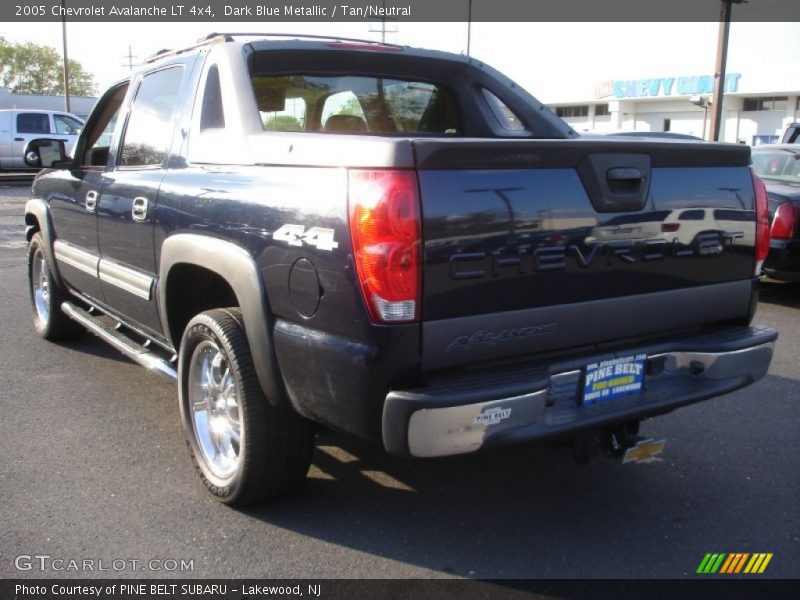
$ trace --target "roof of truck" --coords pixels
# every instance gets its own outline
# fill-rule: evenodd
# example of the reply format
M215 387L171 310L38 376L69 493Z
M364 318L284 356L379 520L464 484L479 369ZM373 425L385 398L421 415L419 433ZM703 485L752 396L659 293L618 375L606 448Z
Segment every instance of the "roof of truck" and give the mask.
M156 62L162 59L190 52L212 44L236 42L253 45L255 49L262 50L271 47L280 48L290 46L300 49L320 49L362 51L369 52L406 53L418 56L426 56L465 62L470 62L470 58L462 55L438 51L422 49L364 39L303 34L279 33L248 33L211 33L200 39L194 44L180 49L164 49L145 59L144 64Z

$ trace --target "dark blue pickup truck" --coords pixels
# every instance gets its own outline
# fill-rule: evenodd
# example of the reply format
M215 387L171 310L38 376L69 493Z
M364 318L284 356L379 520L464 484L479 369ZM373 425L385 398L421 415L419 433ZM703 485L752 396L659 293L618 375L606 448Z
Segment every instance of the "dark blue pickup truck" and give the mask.
M296 489L309 469L316 431L322 426L376 441L395 456L434 457L541 439L600 439L613 454L630 447L642 419L741 388L765 376L778 333L750 323L757 304L757 277L770 244L764 185L751 173L748 147L678 140L584 139L518 86L483 63L461 56L354 40L220 34L184 50L161 53L102 95L69 158L54 140L35 140L29 149L47 168L37 176L25 211L35 329L48 340L66 339L87 329L150 370L177 380L181 413L193 462L206 487L223 502L245 505Z

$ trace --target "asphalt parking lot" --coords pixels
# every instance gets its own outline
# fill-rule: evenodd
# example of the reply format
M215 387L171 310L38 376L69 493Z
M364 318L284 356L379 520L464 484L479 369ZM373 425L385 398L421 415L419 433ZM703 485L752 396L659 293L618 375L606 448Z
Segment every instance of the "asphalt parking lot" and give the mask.
M308 483L301 493L255 509L233 510L209 500L191 466L180 429L175 387L151 376L92 336L57 346L37 338L30 323L22 216L27 187L0 187L0 434L0 578L114 576L381 578L441 577L502 578L691 578L706 552L769 552L775 554L763 577L800 577L800 437L800 286L767 284L755 321L777 327L781 333L771 371L764 380L745 390L683 409L642 425L642 434L668 441L662 462L625 466L602 458L580 467L564 447L545 446L498 450L486 454L421 462L392 458L373 446L330 434L321 437ZM191 560L192 571L141 570L141 566L103 572L17 570L14 557L37 554L68 560Z

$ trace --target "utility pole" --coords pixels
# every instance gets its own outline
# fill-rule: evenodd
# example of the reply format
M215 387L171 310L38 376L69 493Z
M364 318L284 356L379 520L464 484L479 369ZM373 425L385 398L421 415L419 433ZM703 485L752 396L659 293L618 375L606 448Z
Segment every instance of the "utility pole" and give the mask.
M713 97L711 104L711 119L710 141L719 141L724 92L729 34L732 4L741 4L744 0L721 0L721 4L715 72L715 81Z
M125 60L128 61L121 66L126 67L130 70L133 70L134 64L134 59L139 57L132 54L132 48L129 44L128 52L127 55L123 55L123 59L127 59Z
M467 42L466 53L467 57L470 57L471 33L471 29L472 17L471 19L472 11L472 0L468 0L468 17L467 26L468 24L467 31Z
M396 19L392 17L380 16L381 25L380 23L381 43L385 45L386 41L387 33L397 33L398 31L397 25L387 27L387 21L395 21ZM372 22L367 29L371 32L377 32L378 29L373 28ZM386 1L387 0L383 0L384 15L385 15ZM373 20L377 20L376 18L372 18Z
M62 10L62 33L63 55L63 75L65 99L65 112L71 112L70 107L69 71L67 45L66 22L66 10ZM62 9L65 9L65 0L61 0Z

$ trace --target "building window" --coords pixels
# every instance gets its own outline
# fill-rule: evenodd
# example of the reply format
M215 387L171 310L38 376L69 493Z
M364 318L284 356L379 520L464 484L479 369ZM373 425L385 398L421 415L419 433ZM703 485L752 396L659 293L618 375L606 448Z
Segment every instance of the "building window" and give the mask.
M581 105L579 106L566 106L556 107L556 115L561 118L576 117L588 117L589 107L588 105Z
M609 116L610 114L609 106L606 102L605 104L597 104L595 107L595 116Z
M667 118L663 119L663 131L668 133L671 129L671 119Z
M754 111L788 110L788 99L785 95L778 97L763 97L745 98L743 104L743 111Z

